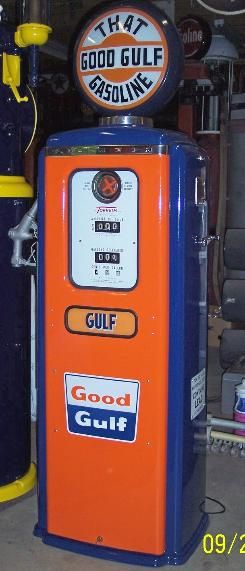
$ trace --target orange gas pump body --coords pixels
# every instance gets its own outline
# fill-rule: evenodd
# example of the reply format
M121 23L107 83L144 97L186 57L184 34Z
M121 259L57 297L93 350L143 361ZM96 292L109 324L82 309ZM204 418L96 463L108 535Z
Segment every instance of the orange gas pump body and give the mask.
M163 554L166 547L166 481L167 459L168 378L169 308L169 157L165 154L137 156L125 155L69 157L51 156L45 157L45 340L47 483L47 533L89 543L146 553ZM112 291L104 289L76 288L69 278L69 176L79 169L109 169L113 171L124 168L133 170L138 178L138 236L139 240L138 279L136 287L129 291ZM140 387L138 414L137 439L133 442L123 442L100 438L86 437L69 433L67 427L63 379L66 372L105 378L105 395L107 395L106 378L138 380ZM107 336L108 331L99 330L97 335L71 333L65 319L66 309L72 307L127 310L135 314L137 322L137 334L131 338Z

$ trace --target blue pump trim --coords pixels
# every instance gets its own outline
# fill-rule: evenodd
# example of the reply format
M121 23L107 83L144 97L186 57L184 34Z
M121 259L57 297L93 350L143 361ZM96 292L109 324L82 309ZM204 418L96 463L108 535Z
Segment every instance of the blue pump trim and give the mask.
M45 237L45 217L44 184L45 167L44 162L44 151L41 151L39 158L38 202L38 222L40 231L39 234L38 260L38 277L37 281L38 285L38 330L37 334L38 350L38 368L37 372L38 380L38 393L37 404L38 426L37 442L38 464L38 523L35 529L35 534L41 537L47 528L47 506L46 483L46 394L45 371L45 338L44 319L45 297L44 279L45 273L44 267Z
M208 521L208 517L204 516L200 523L200 525L191 539L180 552L172 554L166 553L160 556L134 552L124 551L98 546L94 546L89 544L76 541L46 533L41 536L39 532L35 528L35 535L42 538L44 544L48 545L72 552L74 553L111 561L156 568L166 565L181 565L185 563L193 553L198 545L206 529Z
M107 127L95 127L87 129L79 129L71 131L56 133L49 137L46 144L47 149L51 148L85 146L108 145L154 145L165 145L185 143L193 144L185 134L174 132L170 132L166 130L142 127L122 126L109 126Z
M205 164L205 159L201 157L199 148L194 144L186 144L185 140L178 145L174 144L170 148L170 313L170 348L169 371L168 443L168 468L167 491L168 504L167 521L167 544L169 552L178 554L177 558L182 563L179 553L186 550L188 546L208 524L208 519L201 511L200 507L205 498L205 444L200 455L194 452L194 434L195 426L190 417L191 389L191 380L201 369L198 357L201 336L205 347L205 323L200 334L195 328L199 318L200 278L199 249L194 246L193 235L199 235L200 227L198 209L194 202L194 178L200 175L200 170ZM205 408L199 417L204 421L206 414ZM196 483L197 491L191 489Z

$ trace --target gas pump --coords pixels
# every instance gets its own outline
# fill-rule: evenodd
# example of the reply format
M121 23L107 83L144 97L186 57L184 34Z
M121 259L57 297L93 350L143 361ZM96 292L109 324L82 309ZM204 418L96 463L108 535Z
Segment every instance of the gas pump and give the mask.
M38 366L39 376L38 415L39 515L35 532L46 544L101 558L153 566L184 563L199 544L208 522L202 508L205 497L205 446L196 446L196 435L205 424L207 303L206 294L207 266L207 212L206 157L197 145L183 134L154 128L150 117L174 95L181 77L183 62L182 46L176 29L164 13L146 1L122 0L95 7L83 22L74 52L74 74L81 93L101 116L99 127L54 134L49 138L39 160L39 305Z
M1 372L0 387L0 502L12 500L26 493L34 487L36 479L35 465L30 462L31 435L30 430L30 368L29 345L30 321L30 276L23 266L32 265L21 256L23 242L34 237L31 228L35 206L30 209L30 217L27 213L31 206L34 191L24 178L24 153L30 145L34 136L36 127L36 104L31 90L27 84L22 65L23 59L27 59L24 48L45 43L51 30L46 24L30 19L33 12L26 14L25 11L35 4L36 9L39 1L24 2L23 21L17 30L7 21L7 14L0 5L0 141L0 213L1 225L0 236L1 240L0 257L1 278L0 293L1 314L0 335L0 368ZM15 243L13 256L11 238Z

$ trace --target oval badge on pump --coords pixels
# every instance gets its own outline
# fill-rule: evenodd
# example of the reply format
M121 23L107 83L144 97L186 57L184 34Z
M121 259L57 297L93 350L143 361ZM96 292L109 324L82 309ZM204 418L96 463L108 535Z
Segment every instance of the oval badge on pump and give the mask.
M90 335L131 338L135 336L137 332L137 317L135 313L129 310L115 309L107 309L88 307L71 306L66 309L65 316L65 326L70 333Z

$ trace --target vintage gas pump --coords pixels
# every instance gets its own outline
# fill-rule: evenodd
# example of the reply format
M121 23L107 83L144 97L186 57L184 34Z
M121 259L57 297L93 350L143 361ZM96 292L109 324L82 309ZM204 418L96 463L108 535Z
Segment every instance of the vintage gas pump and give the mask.
M205 496L205 450L197 446L196 436L206 419L205 403L207 306L206 297L207 260L206 159L198 146L182 134L154 129L150 117L174 95L181 77L183 59L181 43L177 31L166 15L146 1L123 0L98 7L83 22L74 53L74 71L78 87L85 98L101 115L99 127L56 134L50 137L39 159L39 401L39 517L35 532L47 544L102 558L154 566L183 563L195 549L207 525L207 518L202 509Z
M16 29L8 23L6 15L1 5L0 14L0 148L0 237L1 241L0 254L1 281L0 288L0 305L1 309L0 334L0 503L19 497L34 487L36 479L35 467L30 461L30 360L29 355L30 313L30 275L23 266L29 264L21 256L23 242L33 236L31 232L32 217L27 214L32 202L33 192L31 187L24 178L24 153L31 143L36 127L36 107L34 98L30 89L26 82L26 75L23 70L22 61L26 56L23 49L31 45L40 45L46 41L50 30L49 26L28 19ZM39 4L35 2L25 2L25 9L31 4ZM11 239L15 240L14 253ZM21 234L20 226L26 231Z

